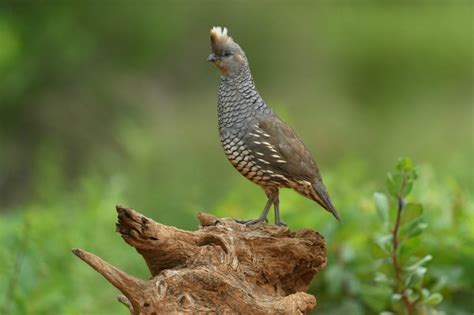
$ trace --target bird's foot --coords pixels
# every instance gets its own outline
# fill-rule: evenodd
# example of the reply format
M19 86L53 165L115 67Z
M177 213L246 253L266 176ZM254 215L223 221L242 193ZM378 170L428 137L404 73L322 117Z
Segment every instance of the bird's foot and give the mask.
M279 220L275 220L275 225L280 226L286 227L287 225L287 224Z
M235 219L234 218L235 222L242 224L249 225L259 224L257 223L263 222L268 223L268 221L266 217L258 217L260 218L248 220Z

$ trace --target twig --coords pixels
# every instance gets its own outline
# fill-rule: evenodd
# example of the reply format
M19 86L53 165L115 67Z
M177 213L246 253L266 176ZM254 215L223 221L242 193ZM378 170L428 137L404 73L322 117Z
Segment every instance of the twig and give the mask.
M395 272L395 276L397 281L395 291L401 294L403 302L407 311L408 315L413 314L414 309L414 305L410 301L407 295L405 285L404 285L401 273L402 273L402 269L399 263L397 254L399 246L399 242L398 235L400 228L401 221L401 217L405 204L403 197L403 193L405 189L406 181L406 176L407 175L403 174L403 178L399 193L397 200L398 200L397 214L396 221L392 234L393 249L392 256L392 260Z

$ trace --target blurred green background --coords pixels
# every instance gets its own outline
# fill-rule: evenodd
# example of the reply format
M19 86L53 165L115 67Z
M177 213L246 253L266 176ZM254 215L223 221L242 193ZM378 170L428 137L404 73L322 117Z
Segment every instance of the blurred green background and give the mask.
M329 266L317 276L310 291L319 298L315 314L376 314L387 307L373 280L375 267L369 246L379 225L372 200L373 192L383 189L386 171L390 170L399 156L411 156L420 167L413 197L424 203L428 230L417 242L419 254L432 254L431 277L444 295L440 314L472 314L474 307L473 92L473 6L471 1L432 2L426 1L402 2L368 1L358 4L346 2L242 1L144 1L136 4L128 1L2 1L0 5L0 313L11 314L128 314L128 310L115 301L116 290L69 251L73 247L80 247L97 254L118 267L142 278L149 277L143 260L114 231L116 216L113 205L120 203L131 206L158 221L186 229L197 229L196 211L205 211L221 216L256 217L266 201L262 190L238 174L226 160L218 139L216 109L219 72L205 61L210 49L208 31L214 25L228 26L232 37L246 50L258 89L270 107L297 130L318 161L329 192L345 223L340 224L315 204L291 191L283 191L281 198L282 218L294 230L307 227L320 231L328 241Z

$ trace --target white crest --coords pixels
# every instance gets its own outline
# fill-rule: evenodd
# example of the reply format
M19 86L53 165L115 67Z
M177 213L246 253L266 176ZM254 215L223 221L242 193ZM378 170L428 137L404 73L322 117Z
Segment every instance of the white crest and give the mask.
M214 26L211 30L210 32L211 36L216 42L220 42L223 43L230 39L230 38L228 35L228 30L226 27Z

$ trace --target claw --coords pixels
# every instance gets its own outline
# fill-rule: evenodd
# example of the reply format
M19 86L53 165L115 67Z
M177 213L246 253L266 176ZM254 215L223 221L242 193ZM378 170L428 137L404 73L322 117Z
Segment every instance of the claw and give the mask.
M234 221L237 223L241 224L245 224L251 220L245 220L234 218Z
M244 224L249 225L254 225L259 223L262 222L268 223L268 222L267 218L257 218L259 219L251 220L250 220L246 223Z
M280 226L286 227L287 225L287 224L281 221L275 221L275 225Z
M251 225L257 224L261 222L263 222L268 223L268 219L265 217L259 217L259 218L251 220L248 220L234 219L235 221L236 222L240 224Z

